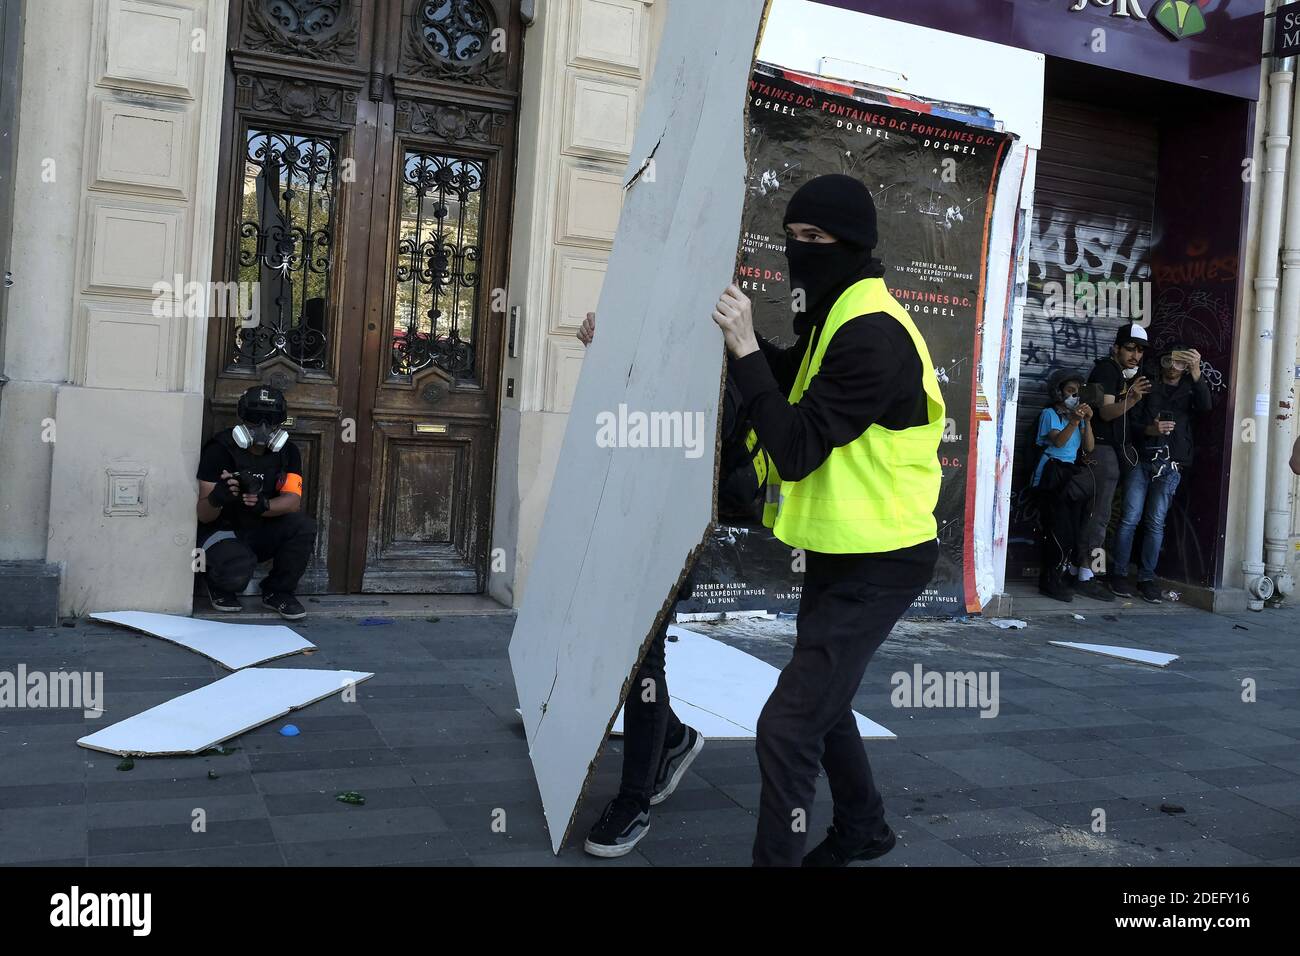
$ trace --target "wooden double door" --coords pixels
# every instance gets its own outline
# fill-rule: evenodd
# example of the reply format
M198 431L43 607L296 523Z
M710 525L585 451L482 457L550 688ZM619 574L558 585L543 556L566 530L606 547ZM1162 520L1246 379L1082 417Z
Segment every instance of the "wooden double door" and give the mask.
M506 320L505 295L521 49L518 0L233 0L228 39L225 109L213 276L232 285L213 290L209 328L205 435L234 423L237 397L253 383L282 388L290 405L290 435L304 458L304 510L318 522L317 551L299 590L303 593L395 592L474 593L484 590L488 566L500 375Z

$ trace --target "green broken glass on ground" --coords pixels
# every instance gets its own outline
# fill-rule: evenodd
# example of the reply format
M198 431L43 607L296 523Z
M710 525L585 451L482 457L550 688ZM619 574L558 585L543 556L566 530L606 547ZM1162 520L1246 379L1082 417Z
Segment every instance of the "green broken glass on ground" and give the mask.
M366 801L364 797L359 792L352 791L336 794L337 801L352 805L364 805Z

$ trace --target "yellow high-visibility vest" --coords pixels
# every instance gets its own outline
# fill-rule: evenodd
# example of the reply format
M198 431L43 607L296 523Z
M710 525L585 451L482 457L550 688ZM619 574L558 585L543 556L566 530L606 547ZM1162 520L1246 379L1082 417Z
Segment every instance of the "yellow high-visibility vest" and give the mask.
M906 329L920 357L927 410L927 423L895 432L874 423L850 444L834 448L818 469L799 481L782 481L771 461L767 470L767 501L762 522L787 546L826 553L881 553L917 545L937 537L935 514L942 474L937 452L945 427L945 407L928 348L907 311L890 294L882 278L869 278L854 284L835 302L813 346L806 352L788 400L796 405L817 373L828 347L838 329L854 317L875 313L889 314Z

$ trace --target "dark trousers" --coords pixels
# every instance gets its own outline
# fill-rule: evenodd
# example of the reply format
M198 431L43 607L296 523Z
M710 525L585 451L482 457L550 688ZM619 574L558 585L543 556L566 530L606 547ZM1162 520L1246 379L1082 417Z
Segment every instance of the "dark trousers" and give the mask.
M762 783L757 834L753 849L755 866L800 866L803 856L819 766L825 769L832 794L836 826L853 843L880 838L885 831L884 809L851 707L871 657L925 586L889 587L844 574L845 564L834 556L807 552L806 574L798 612L796 649L758 719L757 750Z
M1065 566L1075 561L1076 553L1080 548L1084 524L1091 506L1091 501L1070 501L1063 494L1041 491L1037 494L1042 532L1040 562L1040 583L1061 583L1064 576Z
M624 748L620 794L634 798L646 806L651 796L666 740L678 741L685 728L670 706L665 668L666 621L651 643L644 660L634 676L624 707Z
M1083 531L1077 547L1079 567L1092 568L1096 557L1104 557L1105 540L1112 513L1114 496L1121 477L1121 467L1118 455L1121 450L1112 445L1098 443L1091 454L1085 457L1092 470L1095 483L1095 498L1085 506L1090 509L1085 513ZM1106 573L1109 565L1101 563L1097 573Z
M314 549L316 530L315 521L309 516L296 512L277 517L263 518L253 527L234 530L235 541L226 540L206 548L209 579L225 590L239 593L246 587L257 562L273 560L271 573L260 583L263 593L282 592L293 593L309 563Z

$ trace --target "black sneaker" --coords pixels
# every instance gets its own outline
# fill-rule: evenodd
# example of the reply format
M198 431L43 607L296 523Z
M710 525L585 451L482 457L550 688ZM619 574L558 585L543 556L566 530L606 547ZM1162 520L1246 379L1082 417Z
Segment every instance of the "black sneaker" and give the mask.
M1144 601L1153 604L1160 604L1164 602L1159 587L1155 581L1138 581L1137 588Z
M1107 575L1107 586L1111 593L1120 598L1125 599L1131 599L1134 595L1132 590L1126 579L1117 577L1114 575Z
M274 592L263 595L262 604L278 612L283 619L293 621L304 619L307 613L304 608L293 595L285 592Z
M585 852L603 858L617 858L628 854L647 833L650 825L648 810L644 810L637 799L621 795L612 800L590 832L584 844Z
M847 844L836 825L832 825L827 831L827 837L822 843L804 857L802 867L842 867L851 862L877 858L890 852L896 844L896 836L892 829L887 829L886 835L882 839L854 847Z
M656 777L653 794L650 799L650 805L658 805L668 798L675 790L688 767L701 750L705 742L705 738L693 728L685 726L685 732L680 743L670 750L665 748Z
M1114 603L1115 597L1101 582L1096 576L1085 581L1077 581L1074 586L1075 593L1084 597L1107 603Z
M1073 601L1074 595L1073 588L1061 578L1056 576L1050 576L1045 579L1040 579L1039 588L1039 593L1056 600L1068 603Z
M215 588L208 582L206 586L210 604L214 611L226 613L237 613L242 611L242 605L235 593Z

